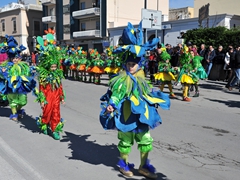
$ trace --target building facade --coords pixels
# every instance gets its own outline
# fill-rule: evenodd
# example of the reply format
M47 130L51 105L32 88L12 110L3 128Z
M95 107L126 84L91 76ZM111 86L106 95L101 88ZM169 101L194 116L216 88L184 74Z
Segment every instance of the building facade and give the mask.
M162 22L162 27L168 27L157 31L157 35L160 39L161 43L166 44L170 44L175 47L178 43L182 43L183 41L184 40L177 38L180 36L181 32L185 32L184 33L188 30L199 28L198 19L199 18L191 18L187 19L178 20L170 21L166 21ZM209 20L203 20L203 24L209 23L209 27L213 27L222 26L226 27L229 29L238 26L240 26L240 16L236 15L225 14L221 14L219 15L211 16L210 15ZM112 44L110 44L114 46L118 45L121 40L122 31L125 26L121 27L113 28L108 29L111 35L110 39L112 39ZM148 29L147 32L147 36L148 40L152 39L155 35L155 30L152 30ZM137 27L137 25L134 26Z
M178 20L192 18L194 17L194 8L190 7L185 7L181 8L175 9L170 9L169 12L169 21Z
M35 49L36 41L36 37L42 35L42 25L41 21L42 13L42 6L40 5L34 5L32 4L24 5L16 3L11 3L7 5L0 9L0 41L2 42L4 39L5 35L12 36L18 41L19 45L22 44L28 49L23 52L29 54Z
M109 37L111 36L107 28L113 28L121 26L126 26L128 22L135 24L139 23L141 19L141 9L145 7L144 0L74 0L42 0L43 10L43 17L44 29L53 28L56 32L56 38L59 43L63 45L68 45L73 44L82 46L84 50L91 48L97 48L100 52L103 51L104 47L109 45ZM168 17L169 4L168 0L147 0L146 9L159 10L163 12L161 13Z
M230 0L232 1L226 0L194 0L194 16L197 17L199 16L199 9L203 6L207 5L209 2L209 13L210 17L212 15L227 14L231 14L240 15L239 6L240 8L240 1L238 0Z

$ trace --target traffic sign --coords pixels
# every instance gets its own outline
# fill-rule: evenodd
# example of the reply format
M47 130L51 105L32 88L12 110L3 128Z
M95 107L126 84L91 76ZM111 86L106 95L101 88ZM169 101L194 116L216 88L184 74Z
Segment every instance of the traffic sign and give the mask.
M161 11L146 9L142 9L141 13L142 19L142 28L147 29L154 29L161 30L162 28L162 13Z
M172 29L171 24L165 24L167 25L162 25L162 29L171 29L171 27Z

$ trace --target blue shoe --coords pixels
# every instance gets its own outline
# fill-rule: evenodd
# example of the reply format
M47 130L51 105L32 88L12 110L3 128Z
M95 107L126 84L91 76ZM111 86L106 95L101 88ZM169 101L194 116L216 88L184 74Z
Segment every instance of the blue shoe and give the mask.
M10 120L18 121L18 114L11 114L9 118L10 118Z
M119 171L124 175L128 177L132 177L133 176L133 172L129 170L133 168L134 168L134 164L128 163L127 165L123 159L120 159L117 165L119 166Z
M148 159L146 162L142 167L140 165L138 172L144 176L151 179L155 179L157 178L157 174L155 174L156 170L154 166L150 164L150 162Z

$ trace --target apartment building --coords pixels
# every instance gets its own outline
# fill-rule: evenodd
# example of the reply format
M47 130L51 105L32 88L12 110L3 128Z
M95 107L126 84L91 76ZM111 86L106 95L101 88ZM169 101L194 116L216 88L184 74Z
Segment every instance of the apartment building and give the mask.
M0 41L1 43L4 39L5 35L14 36L14 38L18 41L19 45L22 44L28 49L23 52L29 54L35 49L36 36L42 35L42 25L41 21L42 13L42 6L40 5L36 5L30 4L26 5L15 3L11 3L7 5L0 9Z
M209 14L210 16L213 15L225 14L240 15L239 6L240 8L240 1L238 0L230 0L232 1L226 0L194 0L194 16L197 17L199 16L199 9L203 6L209 4Z
M43 16L42 20L44 24L44 29L53 28L56 32L56 38L59 43L63 45L68 45L73 44L82 46L84 50L91 48L95 48L102 52L104 47L109 45L109 40L110 34L107 28L112 28L122 26L126 26L128 22L135 24L139 23L141 19L141 9L144 8L145 2L146 2L147 9L158 10L162 11L162 14L168 16L169 6L169 1L167 0L107 0L42 0L43 10Z
M169 21L178 20L192 18L194 17L194 8L192 7L182 7L184 8L170 9L169 12Z

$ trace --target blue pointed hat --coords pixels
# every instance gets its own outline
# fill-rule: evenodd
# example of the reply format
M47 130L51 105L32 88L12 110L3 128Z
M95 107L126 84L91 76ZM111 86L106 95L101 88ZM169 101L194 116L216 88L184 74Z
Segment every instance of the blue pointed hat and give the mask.
M130 62L135 62L139 64L140 65L142 65L145 59L144 57L146 52L146 51L154 49L157 45L159 41L159 39L157 38L155 38L143 44L143 38L142 21L141 21L138 26L138 28L134 28L134 26L129 22L127 27L125 28L124 29L122 35L123 46L119 47L112 52L118 54L118 53L122 54L122 59L123 63Z

